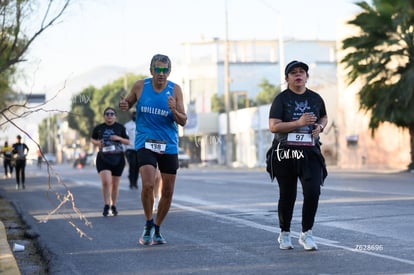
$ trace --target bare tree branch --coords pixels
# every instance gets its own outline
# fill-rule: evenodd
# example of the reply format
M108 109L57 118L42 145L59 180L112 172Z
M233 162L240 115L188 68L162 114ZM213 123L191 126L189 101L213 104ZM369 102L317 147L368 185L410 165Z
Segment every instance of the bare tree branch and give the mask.
M27 100L25 100L21 103L8 106L0 111L0 119L4 121L0 122L0 127L9 124L17 129L35 144L47 166L47 176L48 194L52 193L58 202L57 207L55 204L55 200L48 196L49 201L54 205L54 209L48 213L46 217L40 220L39 222L47 222L51 216L59 214L63 216L81 237L85 237L90 240L92 239L74 222L75 218L80 220L86 226L91 228L92 224L86 217L77 207L75 201L75 197L66 184L45 157L43 152L39 143L35 141L33 137L26 131L16 123L17 119L25 118L40 112L54 112L67 113L69 112L52 109L47 109L43 107L56 97L65 87L63 87L50 99L43 103L34 106L29 106ZM57 179L57 186L63 186L66 191L63 193L56 190L52 180ZM67 211L60 211L65 208L73 211L74 215L68 214Z
M71 2L71 0L67 0L63 1L62 5L56 9L56 13L49 18L52 8L59 5L62 1L49 0L46 10L42 17L40 27L32 35L28 35L22 32L22 20L24 20L23 12L31 3L31 1L11 0L13 1L0 1L0 16L2 16L0 37L0 48L1 52L0 57L0 73L2 73L18 63L25 61L23 58L28 49L36 38L50 27L55 24L58 19L61 18Z

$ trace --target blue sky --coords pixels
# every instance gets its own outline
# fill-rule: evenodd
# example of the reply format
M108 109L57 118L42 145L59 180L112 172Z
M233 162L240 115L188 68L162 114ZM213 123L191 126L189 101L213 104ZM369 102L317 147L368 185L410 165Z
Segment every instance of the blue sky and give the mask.
M44 33L34 42L27 56L28 61L22 67L27 77L26 83L21 83L17 86L24 90L29 86L33 93L38 93L59 82L102 65L111 65L129 68L148 63L154 53L163 53L168 55L174 60L182 58L183 50L179 43L216 37L225 38L225 8L227 2L228 34L229 39L276 39L279 34L279 22L282 22L282 36L286 38L309 39L336 39L338 25L360 10L355 4L356 0L297 0L293 1L279 0L121 0L76 0L62 18L61 22Z

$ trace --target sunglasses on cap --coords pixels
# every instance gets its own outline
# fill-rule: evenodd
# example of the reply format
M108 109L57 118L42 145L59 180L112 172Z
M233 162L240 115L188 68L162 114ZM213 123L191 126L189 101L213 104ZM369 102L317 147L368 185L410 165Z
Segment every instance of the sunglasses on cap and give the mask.
M166 74L169 72L169 68L153 67L154 72L157 74L163 73Z

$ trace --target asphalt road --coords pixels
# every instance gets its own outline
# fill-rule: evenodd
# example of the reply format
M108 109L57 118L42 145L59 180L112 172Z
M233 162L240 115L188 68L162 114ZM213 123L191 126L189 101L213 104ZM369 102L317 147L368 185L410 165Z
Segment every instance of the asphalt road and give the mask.
M1 186L3 195L16 204L33 230L39 234L39 241L50 263L50 274L365 274L414 274L414 240L412 236L414 220L414 174L391 172L360 172L329 169L329 175L323 188L313 233L319 247L319 251L307 252L296 242L300 231L302 195L299 190L292 226L294 249L287 251L279 250L276 240L279 231L277 223L277 206L278 190L275 182L271 182L264 170L201 168L179 169L172 208L160 230L169 243L157 246L138 246L138 238L142 231L144 223L139 190L129 190L126 169L122 178L118 205L119 215L103 218L102 213L103 203L98 175L92 166L79 171L70 166L53 166L51 179L48 183L46 168L40 171L28 166L28 176L25 190L16 190L11 181ZM64 201L59 209L60 201Z

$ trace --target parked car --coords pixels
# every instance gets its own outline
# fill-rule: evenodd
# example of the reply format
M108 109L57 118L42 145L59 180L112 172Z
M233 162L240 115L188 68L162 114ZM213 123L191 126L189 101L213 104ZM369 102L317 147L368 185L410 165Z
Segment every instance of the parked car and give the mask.
M94 153L88 153L86 156L86 161L85 165L87 165L96 166L96 162L97 152L92 152Z
M179 148L178 159L179 163L179 167L187 168L189 167L190 159L189 155L186 154L184 150L185 149Z

